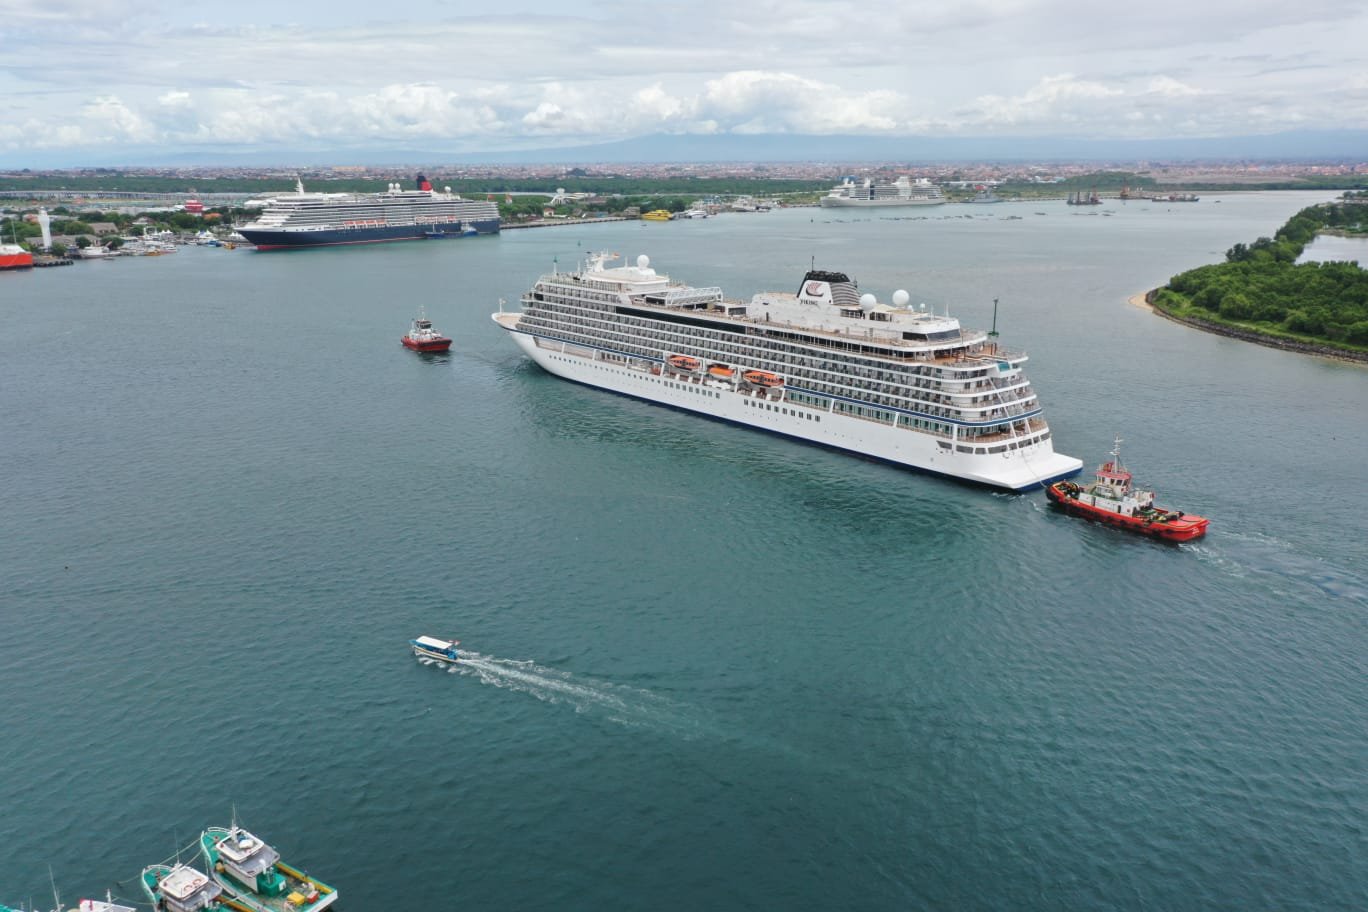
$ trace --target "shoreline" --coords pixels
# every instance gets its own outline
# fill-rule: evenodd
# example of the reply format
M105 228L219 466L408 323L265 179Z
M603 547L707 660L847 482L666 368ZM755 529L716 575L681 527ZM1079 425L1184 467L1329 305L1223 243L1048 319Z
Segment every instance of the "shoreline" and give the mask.
M1368 354L1334 348L1329 346L1283 339L1198 318L1175 315L1152 305L1149 300L1160 290L1156 288L1127 298L1128 304L1145 309L1162 318L1206 332L1285 351L1316 356L1368 367Z

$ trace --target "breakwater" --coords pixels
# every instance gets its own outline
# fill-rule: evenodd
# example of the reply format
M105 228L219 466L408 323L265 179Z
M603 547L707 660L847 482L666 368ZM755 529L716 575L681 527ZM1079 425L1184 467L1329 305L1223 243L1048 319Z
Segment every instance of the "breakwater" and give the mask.
M1145 302L1154 313L1169 320L1207 332L1282 350L1314 355L1368 365L1368 353L1358 352L1325 345L1280 338L1191 316L1175 314L1154 303L1159 289L1152 289L1143 295Z

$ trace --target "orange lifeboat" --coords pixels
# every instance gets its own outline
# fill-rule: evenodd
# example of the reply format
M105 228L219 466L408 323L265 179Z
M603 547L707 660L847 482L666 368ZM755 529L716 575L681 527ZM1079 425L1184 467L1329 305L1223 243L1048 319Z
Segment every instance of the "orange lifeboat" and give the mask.
M669 366L674 369L679 371L692 373L698 370L700 366L700 361L693 357L682 355L671 355L666 359Z
M714 364L709 366L708 371L709 376L716 379L728 380L732 379L735 373L735 369L723 364Z
M751 385L766 388L776 388L783 385L783 380L777 375L770 372L758 370L750 370L744 372L742 376L745 381Z

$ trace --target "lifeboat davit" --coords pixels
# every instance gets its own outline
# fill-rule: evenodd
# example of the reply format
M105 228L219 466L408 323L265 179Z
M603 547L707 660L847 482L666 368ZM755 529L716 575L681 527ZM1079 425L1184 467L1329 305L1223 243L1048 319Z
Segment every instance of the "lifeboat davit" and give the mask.
M744 372L742 376L744 381L752 385L765 388L776 388L783 385L783 380L777 375L770 372L758 370L750 370Z
M682 355L671 355L666 360L668 365L672 368L678 371L690 373L696 372L700 366L700 361L693 357Z

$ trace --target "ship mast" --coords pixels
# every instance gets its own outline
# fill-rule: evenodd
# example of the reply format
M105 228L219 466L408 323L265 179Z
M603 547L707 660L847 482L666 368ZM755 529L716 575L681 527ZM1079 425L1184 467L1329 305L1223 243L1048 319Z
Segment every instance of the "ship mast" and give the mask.
M1114 446L1110 454L1113 458L1113 467L1115 471L1124 471L1120 456L1120 447L1123 440L1119 435L1114 438Z

